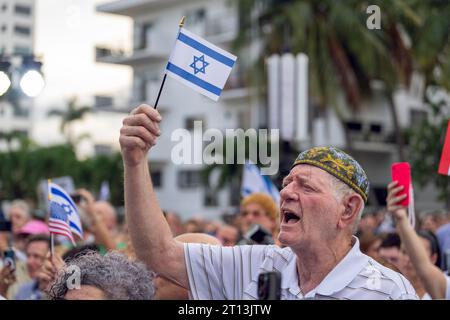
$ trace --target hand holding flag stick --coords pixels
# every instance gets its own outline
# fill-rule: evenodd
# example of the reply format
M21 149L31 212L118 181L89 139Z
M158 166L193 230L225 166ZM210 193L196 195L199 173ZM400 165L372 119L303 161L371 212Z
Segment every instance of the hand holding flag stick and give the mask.
M54 255L54 235L51 231L50 236L50 258L51 260ZM51 179L49 179L47 180L48 184L48 198L49 204L52 200L51 195Z
M161 94L166 81L167 76L177 80L194 90L206 96L215 101L218 101L219 97L237 59L237 57L214 45L183 28L184 27L185 17L183 17L179 24L179 29L176 41L168 62L166 68L165 73L157 97L154 107L156 109L158 105Z

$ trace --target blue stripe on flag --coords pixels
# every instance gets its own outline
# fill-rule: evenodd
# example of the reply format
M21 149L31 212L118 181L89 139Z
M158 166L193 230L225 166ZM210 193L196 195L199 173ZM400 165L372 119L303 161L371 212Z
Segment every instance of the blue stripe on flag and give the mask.
M82 231L80 229L74 222L70 221L69 222L69 226L74 229L77 230L81 235L82 233Z
M176 74L186 80L212 93L218 96L220 96L222 90L220 88L213 85L197 77L169 62L166 69Z
M75 204L73 202L71 198L66 195L66 194L59 190L53 187L51 189L51 193L55 195L59 196L63 198L68 202L70 203L73 208L74 208L75 212L77 212L77 208Z
M272 183L270 179L267 175L262 175L263 181L264 181L267 192L268 193L271 195L272 195L272 186L271 188Z
M181 32L180 31L178 38L180 41L203 53L216 60L232 68L234 65L235 61L208 47L204 45L192 38Z

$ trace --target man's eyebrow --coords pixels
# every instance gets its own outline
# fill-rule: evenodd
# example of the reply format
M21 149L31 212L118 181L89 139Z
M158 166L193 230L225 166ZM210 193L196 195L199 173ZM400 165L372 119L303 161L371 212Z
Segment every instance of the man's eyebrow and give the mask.
M283 186L293 179L291 176L287 176L283 179L282 183L282 187Z
M319 188L323 187L323 183L322 180L318 179L314 179L313 181L310 176L298 175L294 177L304 183L312 183L313 185L314 186Z

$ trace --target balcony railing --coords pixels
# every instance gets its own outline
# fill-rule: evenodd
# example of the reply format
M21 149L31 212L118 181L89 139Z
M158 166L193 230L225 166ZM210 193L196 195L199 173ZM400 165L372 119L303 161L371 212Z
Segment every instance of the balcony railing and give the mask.
M225 13L219 16L213 17L209 17L205 22L205 37L218 37L224 35L230 35L233 39L236 34L238 29L238 18L235 13Z
M116 48L111 48L103 46L98 46L95 48L96 52L96 59L113 58L121 58L130 55L129 51L128 54L124 49Z

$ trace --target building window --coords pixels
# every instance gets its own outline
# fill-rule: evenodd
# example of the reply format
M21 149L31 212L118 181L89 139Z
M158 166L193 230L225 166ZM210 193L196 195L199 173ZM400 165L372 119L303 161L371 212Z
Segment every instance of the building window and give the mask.
M162 186L162 170L160 170L156 169L156 170L152 168L151 172L150 173L153 185L156 188L161 188Z
M16 14L30 16L31 14L31 7L29 6L24 5L16 4L14 8L14 11Z
M182 189L192 188L196 188L201 186L201 175L200 171L192 170L182 170L178 172L178 187Z
M27 36L29 36L31 33L31 29L30 27L20 26L16 25L14 28L14 33L18 35Z
M185 23L187 27L191 27L196 26L204 22L205 18L205 11L202 7L201 9L191 10L192 11L187 11L185 15L186 17L186 21Z
M205 188L204 201L204 205L206 206L213 207L217 207L218 205L218 193L210 188Z
M96 144L94 147L94 149L95 155L100 156L110 156L112 153L112 148L110 145Z
M109 96L97 96L99 95L95 96L95 107L100 108L109 107L113 106L113 97Z
M4 34L5 31L6 33L7 27L6 25L2 25L1 30Z
M138 32L138 36L136 39L135 48L136 50L140 50L145 49L150 47L152 41L151 40L153 25L153 23L144 23L140 25L137 25L136 30L137 34Z
M27 55L31 54L31 49L29 47L21 46L14 46L14 54L19 55Z
M184 121L184 128L189 131L193 131L194 129L194 123L195 121L199 121L201 122L203 127L205 128L206 126L204 120L200 117L186 117Z

